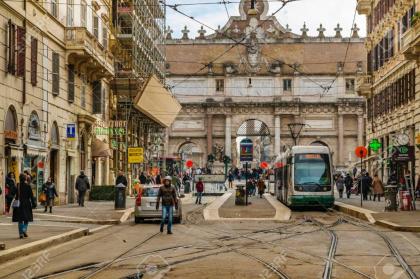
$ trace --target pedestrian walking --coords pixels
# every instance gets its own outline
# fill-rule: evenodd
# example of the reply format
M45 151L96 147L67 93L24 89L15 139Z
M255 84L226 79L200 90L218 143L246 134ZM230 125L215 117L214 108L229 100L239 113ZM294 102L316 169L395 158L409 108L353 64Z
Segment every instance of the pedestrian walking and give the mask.
M380 178L379 178L377 174L375 174L373 179L372 186L373 191L374 195L373 201L375 201L377 197L379 202L381 197L384 193L384 187L383 183Z
M420 174L418 177L416 188L416 199L419 198L420 198Z
M360 176L358 184L359 184L359 188L363 196L363 200L368 200L368 195L370 187L371 189L372 180L368 173L366 171L366 173L361 176Z
M144 185L147 183L147 178L144 173L145 172L141 172L140 176L139 177L140 182L143 186Z
M339 198L341 199L343 198L344 186L344 178L340 175L338 175L336 182L336 187L339 193Z
M194 203L198 204L201 204L202 197L204 190L204 183L202 182L202 178L200 177L198 182L196 184L196 202Z
M261 199L265 191L266 187L265 183L262 177L258 180L257 186L258 188L258 193L260 197Z
M231 170L228 175L228 180L229 188L233 188L233 184L234 176Z
M19 176L19 182L17 186L17 190L16 194L12 203L13 213L12 221L18 223L19 238L28 237L27 233L29 222L33 222L33 216L32 209L37 207L36 201L31 188L27 181L27 177L24 173Z
M160 173L159 175L158 173L155 179L156 184L158 185L162 184L162 181Z
M75 187L78 192L78 205L82 207L84 207L84 203L86 191L90 189L90 185L88 177L85 175L83 170L82 170L76 180L76 187Z
M10 211L11 204L15 195L16 195L17 190L16 183L14 175L14 173L10 172L9 172L6 177L5 190L4 197L5 195L5 212L8 214Z
M345 176L344 182L346 190L347 199L349 199L350 198L353 185L353 179L350 175L350 173L347 173L346 178Z
M164 185L160 187L158 193L156 206L156 210L160 210L159 209L160 200L162 200L162 217L160 227L160 232L163 232L164 229L165 219L168 218L167 233L172 234L173 210L173 208L178 209L178 202L175 187L171 185L172 178L170 176L166 176L163 181Z
M120 184L124 185L126 188L128 184L128 182L125 176L124 177L124 173L123 171L119 171L119 173L116 179L115 185L118 186Z
M47 208L49 207L49 213L52 213L52 208L54 204L54 201L55 197L59 197L58 196L54 182L52 177L47 178L47 182L43 184L42 192L45 196L45 207L44 212L47 212Z

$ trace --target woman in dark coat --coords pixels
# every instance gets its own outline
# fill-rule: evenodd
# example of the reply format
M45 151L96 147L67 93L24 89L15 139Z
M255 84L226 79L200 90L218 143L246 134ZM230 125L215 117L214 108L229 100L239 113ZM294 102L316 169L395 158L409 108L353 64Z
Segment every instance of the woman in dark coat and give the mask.
M43 188L42 190L46 197L45 208L44 212L47 212L48 205L49 207L49 212L52 213L52 208L54 204L54 201L55 197L59 197L58 196L55 185L52 178L50 176L45 184L44 182Z
M22 174L19 177L19 183L17 186L17 192L15 196L15 199L20 201L19 207L13 208L13 213L12 222L18 222L19 236L21 237L19 238L28 237L27 232L28 227L28 223L33 221L33 216L32 209L36 207L36 201L33 194L32 190L30 186L26 181L26 175Z
M9 172L6 177L5 193L6 207L5 206L6 213L9 213L11 204L15 195L17 190L14 176L13 172Z

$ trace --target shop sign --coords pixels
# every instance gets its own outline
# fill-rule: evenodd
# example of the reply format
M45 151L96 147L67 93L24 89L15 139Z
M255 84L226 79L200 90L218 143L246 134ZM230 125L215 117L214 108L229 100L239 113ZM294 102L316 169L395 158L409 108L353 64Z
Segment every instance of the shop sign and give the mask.
M378 152L378 151L382 146L381 142L377 139L375 138L373 139L369 142L369 146L372 151L377 152Z
M67 124L66 131L68 141L69 140L75 140L76 138L76 124Z
M406 145L402 146L394 146L392 151L393 151L392 157L393 161L398 162L405 162L412 161L414 158L414 146L409 146Z
M116 136L122 136L126 134L126 129L124 128L120 128L102 127L96 127L94 130L95 135Z
M128 163L130 164L143 163L144 161L144 149L140 147L136 147L138 148L128 148Z
M240 143L240 161L243 162L252 162L253 160L253 143L251 139L245 138L247 139L243 139Z
M98 121L95 123L94 132L95 135L116 136L122 136L126 134L127 121L121 121L117 120L117 121L112 120L107 122L102 121Z
M6 130L5 129L4 134L5 139L16 140L18 137L17 132L12 130Z

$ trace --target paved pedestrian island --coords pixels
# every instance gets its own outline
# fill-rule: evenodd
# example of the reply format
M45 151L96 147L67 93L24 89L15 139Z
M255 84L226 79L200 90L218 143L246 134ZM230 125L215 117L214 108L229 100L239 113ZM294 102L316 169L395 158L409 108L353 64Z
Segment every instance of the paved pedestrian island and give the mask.
M235 193L233 189L231 189L222 196L218 198L204 209L203 212L204 219L210 221L219 221L223 220L236 221L286 221L290 219L291 215L291 210L282 204L269 194L264 194L262 199L253 196L249 198L250 205L246 206L235 205Z
M385 201L382 197L380 202L371 200L363 201L363 208L360 203L360 196L352 195L350 199L344 198L340 199L337 194L335 198L336 200L335 207L339 210L347 213L356 217L364 219L376 224L396 230L420 232L420 201L416 202L417 211L409 211L387 212L384 211L385 207Z
M265 197L261 198L253 196L250 196L248 199L249 203L248 206L241 206L235 205L235 196L233 193L229 198L219 209L219 216L223 218L274 218L276 211L274 207L267 201Z

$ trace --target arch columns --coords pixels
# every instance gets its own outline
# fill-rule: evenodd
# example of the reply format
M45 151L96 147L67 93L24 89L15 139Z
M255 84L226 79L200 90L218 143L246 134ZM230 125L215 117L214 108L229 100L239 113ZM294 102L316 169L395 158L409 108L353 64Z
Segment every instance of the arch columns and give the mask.
M274 140L274 156L276 156L280 153L281 147L281 120L280 115L275 115L274 120L274 133L275 131Z
M225 155L228 156L230 157L228 158L232 158L231 149L232 151L232 135L231 137L232 129L232 119L231 115L226 115L225 124Z

